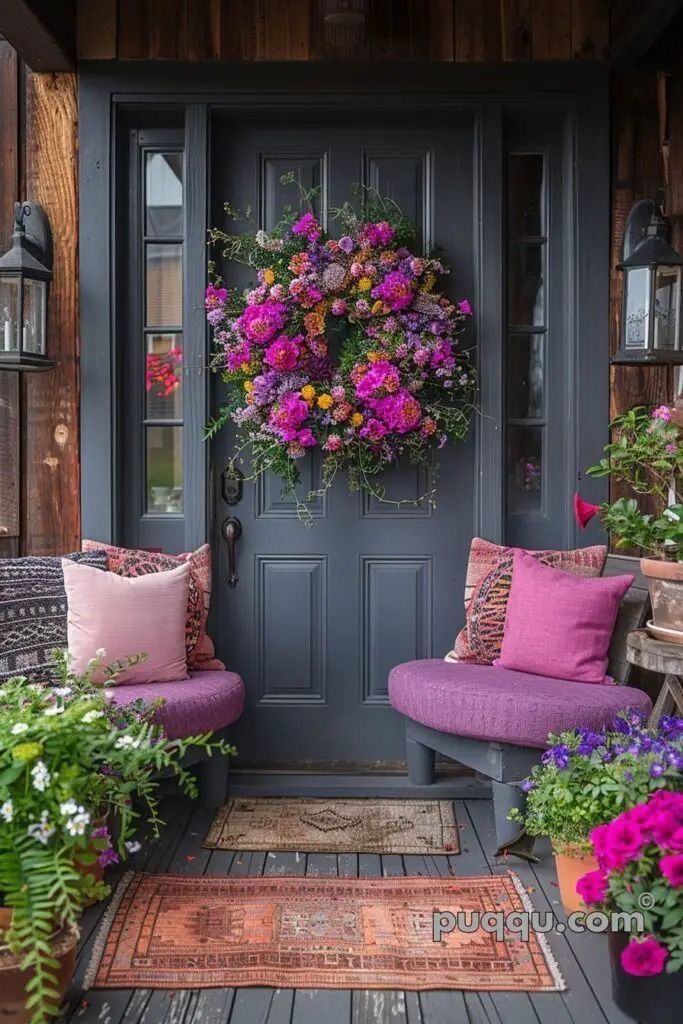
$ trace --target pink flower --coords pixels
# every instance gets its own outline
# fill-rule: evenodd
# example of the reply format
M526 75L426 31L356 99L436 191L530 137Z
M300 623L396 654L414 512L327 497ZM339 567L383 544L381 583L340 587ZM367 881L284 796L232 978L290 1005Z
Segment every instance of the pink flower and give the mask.
M608 870L621 870L631 861L639 857L646 843L646 838L640 828L636 823L624 816L619 816L607 826L605 838L603 857L604 865ZM598 856L599 864L602 859Z
M410 305L413 299L413 289L411 279L399 271L394 271L387 274L382 283L372 290L372 297L381 300L393 311L400 311Z
M363 264L355 260L350 267L350 272L353 278L362 276L364 271Z
M234 348L227 351L227 367L230 372L236 372L245 364L250 363L252 356L251 349L248 341L243 341Z
M574 508L575 518L579 526L584 529L588 524L601 510L600 506L586 501L576 492L574 496Z
M625 972L635 976L648 976L660 974L663 970L668 954L668 950L651 935L641 940L632 938L621 954L621 964Z
M361 437L373 443L378 443L387 434L387 427L378 418L370 418L364 425L359 432Z
M586 874L579 878L576 884L576 891L587 905L602 903L606 896L608 885L607 879L601 870L594 870Z
M338 316L342 316L346 314L347 310L347 306L346 302L342 299L334 299L331 305L331 311L333 315Z
M662 857L659 862L660 870L674 888L683 886L683 854L677 853Z
M370 246L389 245L392 241L395 234L394 230L388 222L384 221L364 225L361 232L361 237L365 239Z
M470 302L466 299L458 301L457 305L457 309L461 314L471 316L473 312Z
M422 417L422 410L419 402L409 391L404 390L396 394L380 399L375 404L377 413L390 429L400 434L404 434L417 427Z
M386 360L380 360L370 365L369 369L356 386L356 396L362 400L378 397L381 392L396 392L400 383L400 378L398 370L395 366Z
M317 442L310 428L305 428L297 432L296 441L305 448L315 446Z
M237 325L250 340L263 344L271 340L277 332L284 326L286 317L286 306L282 303L270 300L258 305L248 306L237 321Z
M294 340L282 334L274 341L270 345L266 350L264 356L264 361L277 370L282 371L290 371L294 369L297 363L299 356L299 347Z
M671 421L671 413L670 408L666 405L661 405L652 412L652 419L659 419L667 422Z
M339 434L331 434L327 439L323 446L323 450L330 452L338 452L343 446L343 440Z
M226 288L217 288L210 283L205 290L205 307L207 311L211 310L216 308L227 300L228 292Z
M668 809L664 806L660 809L654 810L650 817L648 824L650 832L655 843L662 848L671 849L675 848L672 844L676 833L680 827L674 815L670 813Z
M340 385L336 385L331 389L330 393L332 397L335 401L343 401L346 396L346 392L344 387Z
M270 425L282 440L289 442L297 440L297 434L300 426L309 415L308 405L298 393L290 393L282 398L277 405L270 412L269 421Z
M309 211L302 216L292 226L292 234L305 236L309 242L317 241L321 234L321 229L313 213Z

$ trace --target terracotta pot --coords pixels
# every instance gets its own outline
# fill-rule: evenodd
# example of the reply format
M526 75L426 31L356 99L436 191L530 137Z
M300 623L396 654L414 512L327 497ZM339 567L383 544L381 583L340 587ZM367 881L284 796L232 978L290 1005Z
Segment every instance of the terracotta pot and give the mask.
M659 628L676 631L683 634L683 563L671 561L643 558L640 562L641 570L648 580L654 625Z
M19 969L20 956L16 956L0 945L0 990L2 1001L0 1008L0 1018L4 1024L26 1024L33 1014L25 1008L25 989L31 973ZM57 983L59 1002L63 1000L74 974L79 934L77 928L64 928L56 932L52 938L53 953L58 962ZM12 911L7 908L0 908L0 921L11 919Z
M587 909L576 891L576 883L580 877L589 872L597 869L598 865L594 855L573 855L569 852L555 854L555 861L562 904L566 913L569 914Z
M644 977L632 975L623 970L620 959L621 953L629 939L629 935L622 932L608 932L608 940L612 981L612 993L614 1002L626 1015L643 1024L680 1024L683 999L683 969L671 974L664 971L658 975Z

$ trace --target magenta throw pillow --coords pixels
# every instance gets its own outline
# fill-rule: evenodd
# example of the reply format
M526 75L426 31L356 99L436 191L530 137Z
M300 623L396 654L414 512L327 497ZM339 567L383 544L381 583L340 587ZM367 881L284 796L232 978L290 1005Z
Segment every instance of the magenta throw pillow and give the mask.
M98 650L104 650L103 660L107 666L138 654L146 654L146 660L129 668L117 677L116 683L143 683L176 681L187 678L187 668L185 627L191 566L189 562L172 569L137 577L124 577L63 559L64 584L67 597L67 644L73 667L77 673L83 673Z
M632 575L583 579L541 563L537 559L518 549L514 554L512 579L507 609L501 655L493 664L502 668L580 682L601 684L607 681L608 650L621 601L634 580Z

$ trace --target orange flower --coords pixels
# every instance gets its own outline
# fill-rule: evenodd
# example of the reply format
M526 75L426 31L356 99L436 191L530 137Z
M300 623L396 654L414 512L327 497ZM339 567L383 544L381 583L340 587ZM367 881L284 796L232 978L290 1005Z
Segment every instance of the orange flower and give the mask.
M263 281L266 285L270 286L274 283L275 279L275 275L272 269L268 268L263 271Z
M383 353L378 351L371 351L367 357L369 362L373 363L377 362L381 360L385 357Z
M371 309L372 314L377 314L383 310L383 304L382 300L376 300Z
M301 252L293 255L290 260L289 264L289 268L295 275L300 275L308 269L309 265L309 257L307 252Z
M333 404L333 399L330 394L324 393L318 397L317 403L318 407L324 410L329 409Z
M359 412L355 412L351 417L351 424L355 427L359 427L363 423L364 419L363 415Z
M325 329L325 317L318 312L312 312L305 315L304 320L304 324L308 335L314 337L323 334Z

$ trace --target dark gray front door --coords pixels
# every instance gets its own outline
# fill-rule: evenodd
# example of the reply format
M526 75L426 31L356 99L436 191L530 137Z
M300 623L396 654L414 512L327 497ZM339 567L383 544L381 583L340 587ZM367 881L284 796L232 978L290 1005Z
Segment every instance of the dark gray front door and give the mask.
M243 500L232 510L221 499L219 481L232 449L233 437L225 430L215 445L214 477L216 494L214 542L217 564L213 627L219 653L246 681L247 708L235 736L242 762L333 761L353 762L404 758L403 723L387 702L387 675L393 664L445 654L461 616L464 571L472 533L474 470L472 441L440 451L437 508L405 506L399 510L347 491L344 480L337 480L325 499L312 502L313 527L301 525L293 505L282 500L280 481L275 477L245 483ZM363 121L360 114L348 125L329 117L293 129L259 118L258 129L220 120L214 125L212 177L213 223L222 223L222 203L251 208L262 226L272 228L293 193L279 184L282 174L293 169L304 183L322 186L321 217L348 199L351 184L363 182L394 198L419 228L419 248L439 248L453 271L445 283L452 298L473 297L475 266L474 136L471 116L452 114L438 125L417 114ZM238 515L243 529L236 547L239 584L232 590L226 585L227 553L219 529L228 514ZM387 492L398 497L417 497L429 487L424 475L406 464L387 478ZM302 464L303 492L317 485L319 465L314 456ZM224 267L228 284L246 284L243 269Z

